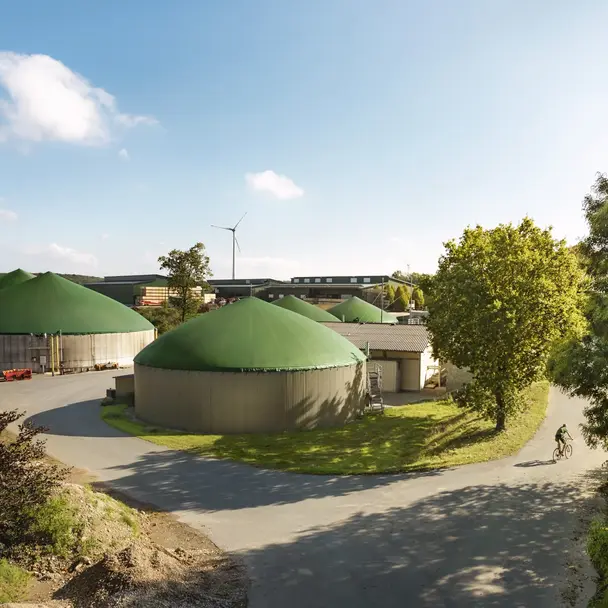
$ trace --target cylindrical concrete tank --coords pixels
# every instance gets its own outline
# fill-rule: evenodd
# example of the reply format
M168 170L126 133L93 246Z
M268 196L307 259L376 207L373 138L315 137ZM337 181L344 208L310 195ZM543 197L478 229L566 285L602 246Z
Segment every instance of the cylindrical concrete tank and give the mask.
M293 295L289 295L275 301L273 304L280 307L302 315L314 321L321 322L336 322L336 317L331 314L327 311L320 308Z
M364 370L365 357L353 344L332 330L303 316L252 297L200 316L162 336L135 357L135 408L137 416L146 421L165 427L205 433L235 433L268 432L338 426L353 418L364 408L366 389Z
M4 290L0 298L0 369L31 368L35 373L48 370L55 355L59 350L59 361L55 362L57 370L60 366L67 371L76 371L93 368L97 364L115 363L121 366L131 365L136 354L154 340L154 328L145 318L118 302L51 273L47 273ZM51 347L52 335L55 341L54 354Z

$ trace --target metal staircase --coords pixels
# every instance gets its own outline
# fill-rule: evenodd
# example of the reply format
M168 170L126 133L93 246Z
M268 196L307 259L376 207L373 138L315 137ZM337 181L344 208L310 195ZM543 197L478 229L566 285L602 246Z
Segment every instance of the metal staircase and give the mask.
M367 405L367 411L384 413L384 406L382 392L382 370L380 366L376 365L373 369L368 367L367 374L367 396L368 400Z

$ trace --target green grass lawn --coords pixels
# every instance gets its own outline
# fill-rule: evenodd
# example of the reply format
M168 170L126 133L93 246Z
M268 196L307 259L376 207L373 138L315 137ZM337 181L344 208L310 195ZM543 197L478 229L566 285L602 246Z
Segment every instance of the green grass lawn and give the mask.
M507 431L498 434L493 431L494 424L447 401L428 402L387 409L385 415L367 416L342 428L263 435L200 435L153 427L135 420L125 405L110 405L102 408L102 418L111 426L156 444L205 456L231 459L262 467L305 473L328 474L362 474L411 471L447 467L500 458L517 452L534 434L545 416L549 389L548 382L540 382L527 389L521 396L527 403L523 414L508 421Z

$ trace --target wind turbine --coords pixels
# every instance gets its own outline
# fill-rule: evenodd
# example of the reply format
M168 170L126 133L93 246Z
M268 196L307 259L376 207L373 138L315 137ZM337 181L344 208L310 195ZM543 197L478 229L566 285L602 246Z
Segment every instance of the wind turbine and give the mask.
M236 229L247 214L247 211L236 224L232 227L224 227L220 226L212 225L212 227L225 230L232 232L233 239L232 246L232 279L235 280L235 256L236 248L237 246L240 254L241 250L240 246L236 237Z

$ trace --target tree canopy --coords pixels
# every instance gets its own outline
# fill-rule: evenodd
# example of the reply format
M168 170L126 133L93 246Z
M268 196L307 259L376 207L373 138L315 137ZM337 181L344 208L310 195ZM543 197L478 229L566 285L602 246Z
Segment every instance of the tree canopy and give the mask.
M440 259L438 272L432 280L432 300L428 302L429 316L427 322L436 356L470 371L474 379L470 392L471 406L479 409L494 420L498 431L505 429L507 416L518 407L518 393L543 374L551 347L556 340L581 328L583 319L578 310L585 277L576 259L562 241L556 241L549 230L539 229L528 217L518 225L503 225L487 230L480 227L466 229L459 242L451 241L445 244L445 253Z
M582 426L582 432L588 444L594 447L601 444L608 449L608 339L608 178L603 174L599 174L590 192L583 200L583 211L590 233L574 248L580 264L586 269L589 279L589 291L584 310L587 321L586 331L581 339L567 339L556 348L550 360L549 369L553 381L572 395L586 398L591 403L585 409L586 422Z
M167 256L159 257L160 268L168 272L168 285L170 292L176 294L170 296L169 301L172 306L179 310L182 323L186 319L187 315L196 312L200 305L200 300L192 289L198 286L207 287L206 281L207 277L212 276L209 265L209 258L206 253L204 244L199 242L187 250L183 251L175 249L169 252Z

